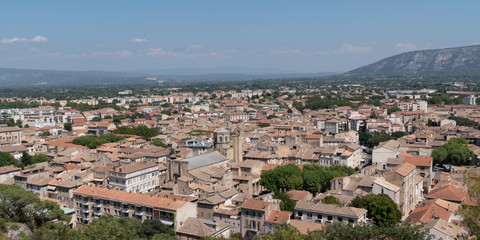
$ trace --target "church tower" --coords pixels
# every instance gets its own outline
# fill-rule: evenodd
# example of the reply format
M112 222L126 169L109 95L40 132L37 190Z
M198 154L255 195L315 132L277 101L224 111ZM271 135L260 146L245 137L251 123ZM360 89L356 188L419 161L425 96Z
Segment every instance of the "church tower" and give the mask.
M227 152L230 147L230 132L224 128L217 128L213 133L214 150L219 152L220 153L225 156L227 156Z
M233 159L235 163L238 163L243 161L243 131L239 124L235 129L235 130L232 137L233 143Z

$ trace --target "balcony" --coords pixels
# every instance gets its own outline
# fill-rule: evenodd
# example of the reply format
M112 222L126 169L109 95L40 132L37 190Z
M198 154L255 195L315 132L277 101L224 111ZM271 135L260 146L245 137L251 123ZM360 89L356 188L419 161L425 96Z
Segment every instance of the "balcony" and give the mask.
M89 202L87 201L82 201L81 204L85 206L88 206Z
M122 208L122 212L124 213L128 213L129 212L129 208Z
M145 213L142 211L136 211L135 210L134 215L141 216Z
M95 202L94 207L99 208L101 207L101 204L100 203L96 203Z
M84 213L89 213L89 209L87 208L83 208L82 211Z

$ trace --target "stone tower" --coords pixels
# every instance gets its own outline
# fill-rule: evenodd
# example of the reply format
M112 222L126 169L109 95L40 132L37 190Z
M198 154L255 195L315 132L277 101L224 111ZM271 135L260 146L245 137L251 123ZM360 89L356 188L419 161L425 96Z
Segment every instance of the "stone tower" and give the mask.
M225 156L227 156L228 149L231 147L230 144L230 132L224 128L217 128L213 133L214 150L219 152L220 153Z
M235 129L232 137L233 143L233 159L235 163L242 162L243 160L243 131L240 125L238 125Z

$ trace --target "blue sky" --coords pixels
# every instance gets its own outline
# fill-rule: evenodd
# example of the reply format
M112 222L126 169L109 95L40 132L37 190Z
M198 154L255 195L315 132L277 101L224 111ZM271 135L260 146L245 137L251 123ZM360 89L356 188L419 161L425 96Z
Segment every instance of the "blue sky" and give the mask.
M118 71L143 69L196 68L258 68L279 69L300 72L346 71L402 52L420 49L442 48L480 44L480 34L478 30L480 2L476 1L283 1L126 1L37 1L6 1L0 1L0 67L65 70L101 70Z

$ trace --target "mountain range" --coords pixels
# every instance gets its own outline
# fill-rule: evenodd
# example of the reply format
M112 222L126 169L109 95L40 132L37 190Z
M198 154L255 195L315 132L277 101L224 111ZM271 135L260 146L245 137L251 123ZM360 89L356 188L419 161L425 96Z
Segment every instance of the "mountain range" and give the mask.
M301 78L314 79L331 76L351 78L364 77L399 77L446 75L460 79L465 76L480 78L480 45L471 46L407 52L383 59L377 62L360 67L342 74L324 72L314 73L300 73L270 69L254 69L226 68L204 69L186 69L140 70L124 72L86 71L66 71L22 69L0 68L0 88L15 87L56 86L120 85L131 84L156 84L161 81L178 82L211 81L236 81L260 79L272 79Z
M472 72L480 75L480 45L440 49L415 51L399 54L359 68L344 73L345 76L372 76L376 77L385 76L427 76L435 74L446 74Z

